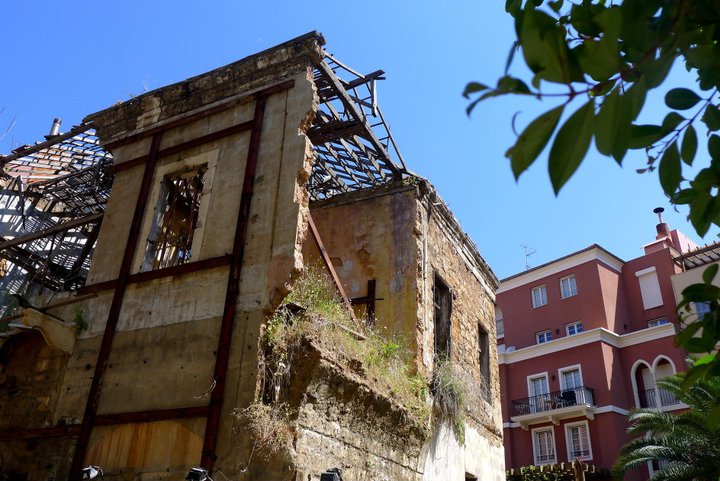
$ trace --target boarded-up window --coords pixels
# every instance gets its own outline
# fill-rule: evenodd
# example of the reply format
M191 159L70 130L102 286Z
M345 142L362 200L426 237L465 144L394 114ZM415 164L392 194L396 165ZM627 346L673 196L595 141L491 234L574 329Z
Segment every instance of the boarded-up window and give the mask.
M147 246L142 270L152 270L184 264L190 260L194 232L198 225L198 216L206 166L165 176L162 183L162 188L155 212L151 231L147 241Z
M638 279L644 308L645 310L663 305L663 302L658 279L655 267L651 267L637 272L635 274Z
M434 280L434 316L435 338L435 354L436 358L443 356L449 356L451 347L450 325L451 313L451 293L449 288L436 273Z

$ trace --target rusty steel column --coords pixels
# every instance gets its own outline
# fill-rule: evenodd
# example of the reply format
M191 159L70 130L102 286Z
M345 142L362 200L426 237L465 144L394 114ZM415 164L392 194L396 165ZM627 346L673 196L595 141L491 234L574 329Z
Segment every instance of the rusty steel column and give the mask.
M228 280L213 377L216 384L211 394L200 465L211 473L216 459L216 448L221 415L224 401L224 397L234 323L237 309L237 302L239 295L240 279L247 235L251 202L253 194L255 176L257 166L266 99L266 95L258 95L256 99L253 121L244 176L242 192L234 238L231 264Z
M136 251L140 229L151 187L162 136L162 131L153 135L150 151L143 175L141 186L139 191L119 273L100 347L91 384L69 475L69 481L80 481L82 477L82 470L87 452L89 440L97 413L98 405L102 389L102 382L107 366L127 284L130 273L132 260Z

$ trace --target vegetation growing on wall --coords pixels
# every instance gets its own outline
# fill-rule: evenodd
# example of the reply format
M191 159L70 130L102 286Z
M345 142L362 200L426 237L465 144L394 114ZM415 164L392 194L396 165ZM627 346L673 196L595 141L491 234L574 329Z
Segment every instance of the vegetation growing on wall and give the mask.
M309 343L319 348L341 366L349 376L355 375L372 384L379 392L399 402L409 425L427 434L430 417L430 408L428 404L428 380L416 372L412 355L405 341L399 336L365 325L358 327L341 301L332 281L320 268L308 268L296 281L291 292L266 324L260 347L260 367L263 374L257 402L238 415L246 421L258 447L262 445L269 451L276 451L280 446L289 444L294 430L293 421L297 414L287 405L292 367L303 354L304 344Z
M441 420L449 422L452 426L456 439L463 446L465 442L465 414L468 403L470 381L469 376L456 365L444 357L437 360L433 376L433 392L435 399L435 405Z

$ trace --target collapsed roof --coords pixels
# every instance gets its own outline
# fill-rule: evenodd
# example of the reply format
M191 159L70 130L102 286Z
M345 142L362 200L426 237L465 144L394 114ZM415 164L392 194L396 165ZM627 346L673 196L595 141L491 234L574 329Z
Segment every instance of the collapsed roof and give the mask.
M0 243L0 271L6 271L0 287L7 292L24 294L32 284L51 291L75 290L84 285L92 252L112 184L112 155L101 146L90 121L72 128L68 133L47 136L46 141L16 149L9 155L0 157L0 211L3 219ZM384 71L379 70L363 76L325 52L323 60L314 67L314 79L319 100L318 111L307 134L314 147L316 161L308 183L311 200L326 199L336 195L378 186L404 178L409 174L377 101L377 81L382 80Z

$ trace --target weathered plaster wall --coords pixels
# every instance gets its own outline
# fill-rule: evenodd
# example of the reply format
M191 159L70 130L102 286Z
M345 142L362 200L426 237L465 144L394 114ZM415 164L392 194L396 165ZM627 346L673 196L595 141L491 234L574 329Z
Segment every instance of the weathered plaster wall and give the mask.
M496 338L494 304L497 279L447 207L428 182L421 181L418 186L418 212L415 231L421 236L422 248L420 259L418 314L419 357L424 368L431 372L434 364L434 315L433 290L434 274L438 273L451 289L452 296L450 360L470 377L466 423L466 442L464 447L452 448L452 443L439 443L442 451L453 452L452 456L427 456L424 479L438 479L434 473L447 472L464 472L482 479L503 480L504 476L500 390L495 341L488 343L489 380L483 377L480 367L479 325L487 332L491 341ZM434 435L449 437L440 430Z
M311 211L322 240L349 297L363 297L367 295L367 280L376 279L375 317L378 327L394 334L403 335L412 349L416 349L417 301L418 237L415 231L415 223L417 206L414 186L382 187L381 188L353 193L313 204ZM313 240L308 238L303 248L308 264L313 265L321 262L318 251ZM363 306L358 306L358 315L362 314Z
M495 342L488 342L489 380L481 376L478 327L482 326L491 340L495 337L494 296L497 280L440 198L426 182L418 180L409 184L340 196L314 204L311 209L323 242L336 270L350 297L364 297L367 279L377 279L376 317L378 326L408 337L417 355L418 369L430 376L434 367L434 326L433 281L435 271L449 284L453 297L451 324L452 349L451 360L470 376L465 446L459 445L452 431L445 423L435 428L431 437L421 443L421 448L405 446L405 458L394 457L393 444L382 427L388 415L382 411L382 403L370 402L368 409L362 408L362 394L350 404L339 400L326 388L314 388L330 396L330 409L322 396L313 395L313 400L300 411L301 432L296 447L299 457L301 447L323 453L317 459L327 459L327 468L335 466L351 471L356 479L437 479L449 477L462 479L467 472L481 479L503 480L504 474L499 382ZM318 262L318 252L309 238L303 250L312 262ZM355 416L373 419L370 426L362 426ZM320 376L313 382L322 387L328 382ZM337 416L336 408L347 416ZM382 466L381 470L373 471L374 465ZM411 436L407 439L417 443L418 439Z

